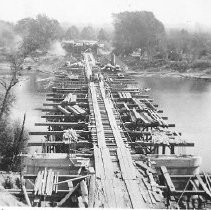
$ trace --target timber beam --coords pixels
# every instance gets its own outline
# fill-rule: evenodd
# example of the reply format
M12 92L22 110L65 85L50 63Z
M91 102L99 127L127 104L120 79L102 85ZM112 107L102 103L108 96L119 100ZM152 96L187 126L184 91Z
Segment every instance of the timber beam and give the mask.
M87 127L88 125L88 123L82 122L75 122L77 123L71 122L46 122L44 123L35 123L35 126L61 126L74 128L79 127Z
M76 148L81 147L90 148L92 147L92 143L87 141L71 142L70 143L63 141L48 141L42 142L38 141L40 142L28 142L28 146L52 146L63 145L70 146L68 145L72 146L76 146Z
M174 143L169 142L169 144L163 143L146 142L141 141L137 141L135 142L130 142L127 144L133 145L148 146L170 146L185 147L194 147L194 143L192 143L186 142L182 143L172 142Z

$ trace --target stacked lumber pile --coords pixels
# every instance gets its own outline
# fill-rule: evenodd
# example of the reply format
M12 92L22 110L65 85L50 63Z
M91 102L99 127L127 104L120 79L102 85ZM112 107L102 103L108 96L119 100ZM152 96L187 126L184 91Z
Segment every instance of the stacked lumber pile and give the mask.
M143 125L148 125L152 124L153 120L147 115L145 114L147 113L141 112L137 112L135 108L133 108L133 110L129 113L131 114L131 118L132 122L141 123L145 124Z
M69 93L64 99L61 103L62 104L57 106L58 110L62 112L64 115L68 116L72 114L77 115L85 115L86 113L86 111L77 105L76 104L77 96L71 93Z
M156 111L156 107L147 99L144 99L144 102L148 108L154 111Z
M70 113L67 109L64 108L60 105L57 106L57 107L59 111L61 111L64 115L68 116L71 115L71 111Z
M75 106L67 106L68 111L69 111L75 115L85 115L86 113L86 111L77 105L73 105Z
M132 99L134 103L135 104L139 107L140 111L144 111L149 109L148 108L145 104L141 102L137 99L136 98L132 98Z
M122 99L131 99L132 97L130 93L128 92L118 92L119 97Z
M57 192L58 188L58 186L53 184L58 183L58 173L53 172L52 169L47 170L45 167L45 170L39 171L37 177L35 181L34 190L34 195L52 195L53 191L56 192Z
M148 108L146 104L142 102L135 98L132 98L133 102L139 107L139 115L134 112L138 112L134 109L132 110L132 114L133 116L137 116L138 118L134 117L138 120L136 121L141 121L143 124L148 125L157 126L168 127L168 124L158 115L156 111L151 109L152 108ZM149 107L149 103L147 101L147 103Z

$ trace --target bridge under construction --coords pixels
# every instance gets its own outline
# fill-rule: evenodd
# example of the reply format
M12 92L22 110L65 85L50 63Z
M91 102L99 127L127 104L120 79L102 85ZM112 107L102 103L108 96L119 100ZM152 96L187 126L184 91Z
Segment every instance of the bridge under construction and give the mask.
M200 163L198 158L193 156L179 156L177 152L178 148L193 147L194 144L183 139L180 133L173 130L174 124L168 123L168 119L148 95L146 90L138 88L130 75L111 65L100 67L92 53L88 52L82 55L83 65L74 64L69 66L63 66L56 71L52 91L46 94L46 102L41 110L44 114L40 117L47 119L44 123L35 122L35 126L45 126L47 131L33 131L28 134L37 136L36 141L27 143L29 147L42 147L42 153L26 154L21 154L22 166L21 178L22 182L22 189L6 189L11 193L24 200L30 206L52 207L111 208L164 208L174 205L195 205L199 208L211 199L211 178L208 174L199 175L199 169ZM41 136L46 139L41 142Z

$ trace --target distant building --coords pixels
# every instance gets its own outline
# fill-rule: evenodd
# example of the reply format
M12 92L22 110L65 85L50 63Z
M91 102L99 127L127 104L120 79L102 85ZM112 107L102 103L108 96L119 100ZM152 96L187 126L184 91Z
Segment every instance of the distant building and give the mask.
M66 51L75 53L79 53L87 51L89 49L90 49L97 53L97 49L99 48L103 48L105 46L102 44L98 43L98 41L92 40L64 40L63 42L62 40L62 45L65 50L66 48Z

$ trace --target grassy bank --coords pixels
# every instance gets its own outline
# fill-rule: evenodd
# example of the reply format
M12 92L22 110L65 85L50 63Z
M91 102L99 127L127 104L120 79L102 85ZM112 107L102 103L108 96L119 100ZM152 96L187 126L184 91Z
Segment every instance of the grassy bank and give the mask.
M181 61L167 61L161 60L145 61L135 58L131 56L126 56L128 57L119 57L119 59L125 63L128 67L129 71L133 74L141 76L145 76L149 77L151 76L168 77L189 78L211 80L211 61L209 60L196 60L191 62Z

